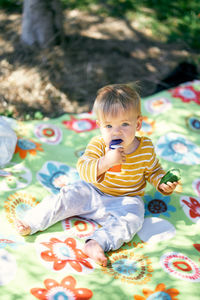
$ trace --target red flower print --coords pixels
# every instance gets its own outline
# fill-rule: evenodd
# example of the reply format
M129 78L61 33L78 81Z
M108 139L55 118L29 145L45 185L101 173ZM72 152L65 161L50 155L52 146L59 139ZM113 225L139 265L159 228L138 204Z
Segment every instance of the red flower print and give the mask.
M196 250L200 252L200 244L193 244L193 246L194 246Z
M82 272L82 265L86 267L86 268L93 269L92 265L87 261L87 257L81 250L76 248L76 240L72 238L68 238L63 241L60 240L56 238L52 238L51 237L50 242L46 242L40 243L45 246L50 250L43 251L41 254L42 259L46 261L53 262L53 269L57 271L61 270L65 267L67 263L75 270L78 272Z
M195 90L193 86L191 85L187 85L189 86L181 86L171 90L172 96L175 98L179 98L184 102L189 102L193 101L200 105L200 91Z
M187 200L182 200L183 204L184 203L190 208L189 213L192 219L193 218L200 217L200 204L195 198L191 197L188 198L190 198L190 202L186 201Z
M74 131L78 133L88 131L90 131L98 128L98 127L95 120L90 119L86 118L81 119L77 119L72 116L70 116L70 120L66 120L62 122L66 127L66 128Z
M75 288L76 284L76 280L71 276L67 276L62 280L60 284L56 281L53 279L48 279L44 280L44 284L46 288L32 288L31 291L30 291L32 295L38 299L42 300L55 299L61 299L59 298L66 299L83 300L87 300L91 298L93 294L91 290L86 288Z

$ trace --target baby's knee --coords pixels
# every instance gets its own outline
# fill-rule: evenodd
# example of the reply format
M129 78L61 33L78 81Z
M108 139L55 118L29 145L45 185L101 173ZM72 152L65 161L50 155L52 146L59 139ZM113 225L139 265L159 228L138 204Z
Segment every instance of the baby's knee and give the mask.
M140 215L142 216L136 218L135 223L137 226L137 231L138 231L142 228L144 221L144 215Z
M64 194L68 194L71 193L77 195L77 196L80 195L87 193L88 193L88 188L83 181L79 181L75 182L66 186L62 187L62 188L60 192Z
M128 227L130 232L132 233L130 234L135 234L137 232L142 228L144 221L144 214L138 215L134 214L130 214L130 213L126 216L126 220L127 226Z

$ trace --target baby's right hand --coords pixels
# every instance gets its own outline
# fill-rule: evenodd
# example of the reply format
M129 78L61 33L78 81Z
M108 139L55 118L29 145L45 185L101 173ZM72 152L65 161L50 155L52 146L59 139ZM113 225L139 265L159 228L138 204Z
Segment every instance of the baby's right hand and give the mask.
M112 167L116 165L118 165L126 161L126 157L124 151L124 150L121 146L120 148L112 149L106 149L105 155L100 158L98 162L97 173L97 178L102 174L104 173Z
M106 153L105 156L106 160L108 163L110 167L112 167L119 164L124 163L126 161L126 157L124 152L124 148L122 147L118 147L120 148L112 149L106 149Z

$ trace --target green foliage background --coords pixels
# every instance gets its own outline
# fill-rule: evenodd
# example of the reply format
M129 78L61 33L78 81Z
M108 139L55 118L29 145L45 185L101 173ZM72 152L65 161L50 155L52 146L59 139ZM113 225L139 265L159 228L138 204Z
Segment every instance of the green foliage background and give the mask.
M141 16L142 15L147 21L142 25L151 29L155 38L163 38L167 42L173 41L177 39L183 40L190 47L194 49L200 49L200 0L175 0L171 1L167 0L93 0L61 0L64 9L74 9L76 8L93 12L95 7L95 13L107 16L111 16L121 18L125 18L130 21ZM9 9L21 9L23 1L21 0L0 0L0 8Z

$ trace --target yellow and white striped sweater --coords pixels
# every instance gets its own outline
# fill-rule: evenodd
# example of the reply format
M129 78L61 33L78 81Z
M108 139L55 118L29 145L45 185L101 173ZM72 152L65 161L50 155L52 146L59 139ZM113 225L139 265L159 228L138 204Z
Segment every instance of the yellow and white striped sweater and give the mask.
M146 137L137 137L140 142L139 146L133 153L126 155L126 162L121 165L121 172L112 173L109 170L98 178L97 177L97 170L98 160L105 155L105 143L102 137L94 137L88 145L84 154L78 159L77 167L80 177L85 181L91 183L103 192L115 196L136 196L134 195L143 196L144 194L144 190L146 185L146 181L150 182L156 189L161 178L165 173L161 167L155 153L154 147L151 140Z

